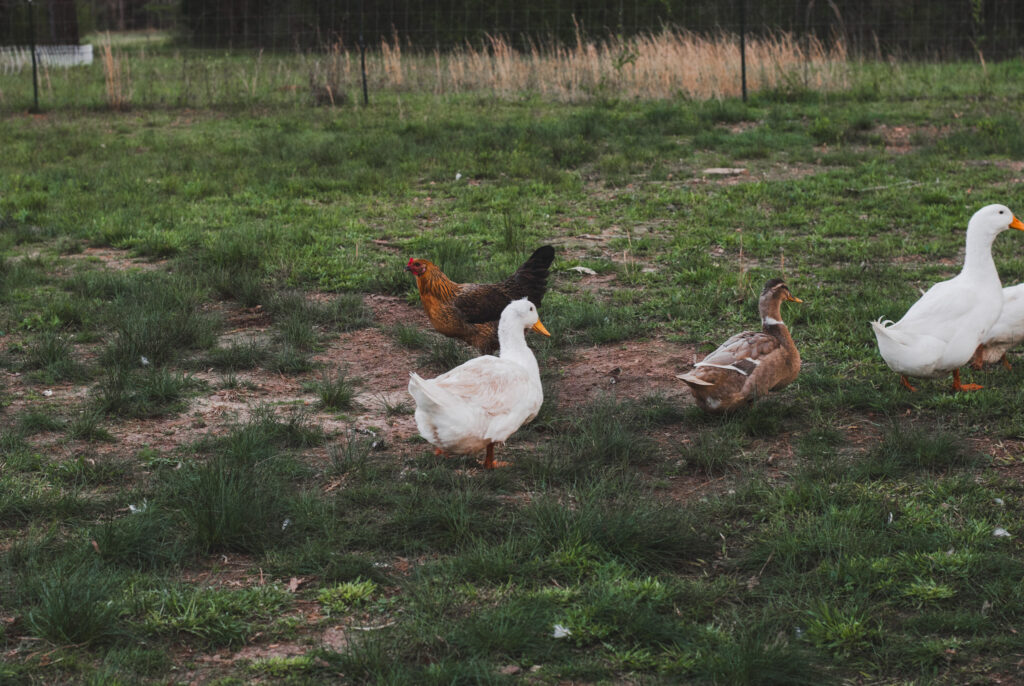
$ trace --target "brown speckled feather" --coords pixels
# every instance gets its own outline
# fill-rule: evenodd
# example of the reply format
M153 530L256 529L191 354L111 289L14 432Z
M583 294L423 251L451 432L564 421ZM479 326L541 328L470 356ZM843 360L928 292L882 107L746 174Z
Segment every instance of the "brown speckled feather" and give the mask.
M786 386L797 377L800 367L800 356L786 326L781 322L780 307L782 299L794 299L781 281L771 280L766 284L759 307L763 323L762 331L746 331L733 336L701 361L688 373L679 376L689 387L698 405L706 410L715 412L729 410L744 405L769 392Z
M460 339L475 347L483 353L490 353L498 349L497 324L502 312L509 302L526 297L539 307L545 293L548 271L554 257L554 249L550 246L543 246L535 251L514 274L504 281L496 284L458 284L452 281L436 266L426 261L419 261L427 265L426 271L417 277L417 283L424 308L434 328L444 335Z

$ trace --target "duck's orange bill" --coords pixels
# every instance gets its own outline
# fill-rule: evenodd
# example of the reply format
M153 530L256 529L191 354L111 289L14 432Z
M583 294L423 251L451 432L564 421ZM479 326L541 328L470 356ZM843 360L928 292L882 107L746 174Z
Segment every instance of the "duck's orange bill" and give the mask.
M794 302L801 303L803 302L802 299L796 297L791 294L787 295L786 300Z
M1024 222L1021 222L1021 220L1014 216L1013 219L1009 225L1009 229L1010 228L1021 230L1024 230Z
M549 336L551 335L548 331L539 320L530 328L535 331L543 335L551 337Z

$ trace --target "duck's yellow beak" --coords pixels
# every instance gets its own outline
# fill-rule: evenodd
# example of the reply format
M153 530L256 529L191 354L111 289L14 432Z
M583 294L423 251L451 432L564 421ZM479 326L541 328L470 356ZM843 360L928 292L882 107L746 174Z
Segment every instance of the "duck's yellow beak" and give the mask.
M1014 215L1013 219L1009 225L1009 228L1020 230L1024 230L1024 223Z
M790 293L786 295L785 299L792 302L803 303L802 299L795 297Z
M530 328L533 330L543 335L550 337L551 334L548 331L539 320Z

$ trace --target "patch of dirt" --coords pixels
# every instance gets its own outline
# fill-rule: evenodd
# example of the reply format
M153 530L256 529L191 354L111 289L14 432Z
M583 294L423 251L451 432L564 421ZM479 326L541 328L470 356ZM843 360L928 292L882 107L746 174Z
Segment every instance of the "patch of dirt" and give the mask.
M573 360L560 365L559 402L568 405L591 402L602 394L614 392L620 398L638 399L656 393L684 404L692 404L692 398L682 382L675 378L676 374L689 370L693 364L696 347L670 343L660 338L647 341L628 341L576 350Z
M934 125L910 126L897 126L882 124L875 127L872 131L883 139L886 153L901 155L910 152L915 146L924 143L931 143L947 135L952 127L948 125L939 127ZM918 138L918 143L912 143L912 138Z
M167 260L152 260L136 257L132 257L129 251L110 248L88 247L79 253L67 254L62 257L73 262L82 260L97 261L101 262L105 268L114 271L128 271L134 269L152 271L162 267L166 264Z

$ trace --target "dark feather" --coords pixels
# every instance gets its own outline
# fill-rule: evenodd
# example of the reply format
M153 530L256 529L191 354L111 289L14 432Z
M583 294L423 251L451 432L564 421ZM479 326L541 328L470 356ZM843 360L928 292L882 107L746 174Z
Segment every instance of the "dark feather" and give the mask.
M538 248L516 271L511 277L500 283L483 285L467 284L452 305L461 312L465 321L472 324L478 324L499 320L503 309L512 301L526 297L539 308L544 295L549 268L554 258L554 248L548 245Z

